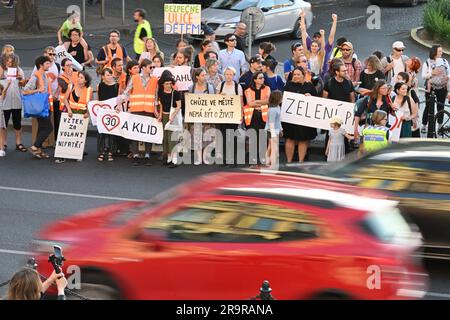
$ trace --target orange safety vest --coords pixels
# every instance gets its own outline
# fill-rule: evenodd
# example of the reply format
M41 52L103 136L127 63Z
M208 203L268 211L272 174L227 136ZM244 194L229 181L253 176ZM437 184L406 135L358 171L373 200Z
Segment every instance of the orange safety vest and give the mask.
M133 85L129 100L129 108L131 113L138 112L143 112L152 113L155 111L156 99L156 95L158 82L158 78L153 76L150 78L145 89L143 86L141 75L137 74L132 76L131 80Z
M247 105L245 105L244 108L244 117L245 123L248 127L251 123L252 116L253 114L254 108ZM270 94L270 89L267 85L261 91L261 96L260 100L265 100L269 98ZM262 107L261 105L262 118L264 122L267 122L268 112L268 105L263 105ZM256 99L255 95L255 91L251 88L249 88L245 90L246 97L248 95L246 94L251 94L254 102L255 98Z
M60 86L60 93L59 97L60 103L60 111L63 111L65 106L64 104L65 102L65 97L68 91L69 91L69 87L70 85L74 85L77 83L78 73L79 72L73 71L71 78L72 79L67 78L64 74L61 74L59 78L63 80L68 86L66 93L62 93L62 89Z
M206 60L203 53L201 51L198 55L200 67L205 67L206 63Z
M111 63L113 58L111 46L109 43L108 45L104 46L103 49L107 58L109 58L108 63L104 65L103 69L104 68L107 68L105 67L111 68ZM123 60L124 58L122 47L120 44L117 44L115 58L119 58Z
M47 90L49 95L48 99L50 108L50 111L53 112L53 98L51 88L51 82L48 76L47 75L48 86ZM40 83L44 83L43 79L42 74L38 73L40 72L35 72L35 76L37 77L40 82Z
M122 72L120 76L117 81L117 82L119 86L119 93L122 93L126 88L126 73L124 72Z
M92 89L91 87L84 87L81 95L78 102L75 102L71 93L75 90L73 85L72 85L69 96L69 100L70 108L73 110L80 110L85 111L87 110L87 106L90 98L91 97Z

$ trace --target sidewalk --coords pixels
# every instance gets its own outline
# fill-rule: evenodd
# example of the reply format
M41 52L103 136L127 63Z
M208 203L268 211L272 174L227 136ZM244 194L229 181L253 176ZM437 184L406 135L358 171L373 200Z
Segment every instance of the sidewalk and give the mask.
M86 0L86 10L85 25L81 16L81 22L86 34L96 33L108 31L112 29L118 29L125 34L129 34L133 32L135 28L135 24L132 18L133 13L136 8L144 8L148 14L147 19L151 22L153 33L158 34L163 32L164 10L164 3L168 1L160 0L145 1L139 0L125 0L125 24L122 20L122 1L118 0L105 0L105 19L100 16L101 4L92 5L88 5ZM38 13L42 31L37 34L16 32L6 29L13 24L14 18L14 9L7 9L0 5L0 39L28 39L45 38L55 36L57 31L67 17L66 10L69 5L78 5L82 11L82 0L61 0L55 1L49 0L38 2Z

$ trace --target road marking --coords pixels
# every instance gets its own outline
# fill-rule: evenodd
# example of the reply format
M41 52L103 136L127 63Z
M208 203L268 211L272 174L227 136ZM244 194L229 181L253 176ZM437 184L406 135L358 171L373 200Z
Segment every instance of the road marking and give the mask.
M12 250L0 249L0 253L12 254L19 255L24 255L29 256L33 254L34 253L21 251Z
M367 17L365 16L357 16L359 17L347 18L349 19L338 20L338 23L346 22L360 19L364 19Z
M116 197L98 195L94 195L74 193L69 193L53 191L33 189L17 188L12 187L0 186L0 190L12 191L32 193L36 193L52 195L60 196L75 197L85 198L98 199L110 200L119 201L131 201L135 202L146 201L141 199L136 199Z
M428 292L426 295L426 296L437 297L446 298L450 298L450 294L436 293L432 292Z

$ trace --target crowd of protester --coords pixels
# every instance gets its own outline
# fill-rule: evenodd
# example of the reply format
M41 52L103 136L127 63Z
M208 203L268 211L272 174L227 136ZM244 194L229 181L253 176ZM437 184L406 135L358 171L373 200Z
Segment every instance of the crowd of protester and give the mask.
M442 110L448 98L450 68L440 45L433 46L427 59L422 61L410 53L402 41L392 43L392 51L386 54L378 51L367 57L360 57L351 40L341 37L336 40L338 15L332 14L332 26L327 37L325 29L315 32L312 38L308 35L303 19L299 19L303 42L292 43L290 58L278 57L275 45L268 41L259 43L259 52L250 58L244 54L246 25L239 22L235 32L225 35L222 50L215 39L214 31L205 26L203 42L196 48L184 38L177 41L172 52L162 52L152 32L145 10L137 9L134 13L134 19L137 24L132 56L120 42L120 31L112 30L109 34L109 41L95 56L86 40L77 13L70 15L57 33L58 41L81 67L95 66L101 82L95 89L91 85L92 79L86 71L74 71L72 60L66 58L59 63L55 62L55 48L49 46L35 61L35 68L29 78L25 77L19 58L12 45L6 45L2 48L0 67L0 157L4 157L10 149L7 144L7 127L12 121L15 137L15 149L20 152L31 152L34 158L45 159L50 157L43 149L54 144L62 113L88 115L87 105L90 100L106 100L117 96L121 106L123 101L128 109L119 111L154 118L166 125L175 121L179 113L184 115L186 93L236 95L240 97L242 106L242 124L184 124L185 129L195 132L214 128L221 132L224 140L222 153L215 154L223 163L235 166L235 155L230 157L226 151L229 140L236 138L229 131L266 130L270 137L264 142L259 134L255 142L259 151L261 144L267 147L267 155L247 159L247 163L271 166L278 160L279 139L283 137L287 163L307 160L309 143L321 132L315 128L280 121L280 107L284 92L289 92L355 103L355 123L353 133L341 129L342 121L338 116L331 119L324 148L328 161L341 161L349 150L350 141L360 142L366 153L388 145L388 115L400 110L402 114L401 137L418 137L427 130L427 107L420 115L419 84L424 85L427 99L434 93L436 97L438 110ZM111 161L118 155L129 156L133 165L153 165L152 144L132 141L106 134L98 134L98 162ZM25 147L22 137L22 96L38 93L49 93L51 111L49 116L35 119L36 132L29 148ZM192 86L187 90L178 90L173 74L166 70L159 78L153 75L154 68L188 66L192 68ZM172 152L175 144L168 129L164 131L162 159L164 165L174 168L181 164L179 157ZM193 135L195 166L205 162L202 152L205 145L200 136ZM6 73L11 67L18 70L13 78ZM277 72L279 64L283 71L280 76ZM55 159L56 163L64 163L65 159ZM440 127L443 122L442 117L437 120ZM147 95L152 98L138 98Z

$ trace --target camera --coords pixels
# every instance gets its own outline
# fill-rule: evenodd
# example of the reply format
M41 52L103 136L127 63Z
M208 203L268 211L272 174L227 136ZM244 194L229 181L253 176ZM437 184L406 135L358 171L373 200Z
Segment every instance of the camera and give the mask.
M49 262L52 264L54 269L56 273L57 274L61 273L61 269L65 260L66 260L63 255L61 247L55 245L54 248L54 254L50 254L48 262Z

